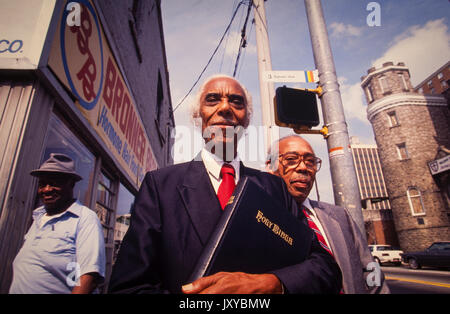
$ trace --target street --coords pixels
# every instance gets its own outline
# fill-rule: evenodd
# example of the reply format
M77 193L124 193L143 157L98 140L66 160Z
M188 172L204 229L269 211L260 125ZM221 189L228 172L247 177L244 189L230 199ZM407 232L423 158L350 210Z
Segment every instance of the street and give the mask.
M381 268L386 278L387 283L390 289L392 294L450 294L450 271L446 270L431 268L425 268L418 270L409 269L407 266L382 266Z

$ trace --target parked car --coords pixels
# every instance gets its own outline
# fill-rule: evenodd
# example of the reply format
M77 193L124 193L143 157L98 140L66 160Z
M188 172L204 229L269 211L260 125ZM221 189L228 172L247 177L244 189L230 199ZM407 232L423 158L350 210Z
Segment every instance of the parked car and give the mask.
M438 267L450 267L450 242L434 242L431 246L424 251L403 253L402 256L402 262L408 264L410 268L415 269L419 269L423 266Z
M392 245L369 245L369 248L375 261L379 264L381 265L388 262L391 263L395 263L396 265L400 265L401 263L401 254L404 252L400 250L391 246Z

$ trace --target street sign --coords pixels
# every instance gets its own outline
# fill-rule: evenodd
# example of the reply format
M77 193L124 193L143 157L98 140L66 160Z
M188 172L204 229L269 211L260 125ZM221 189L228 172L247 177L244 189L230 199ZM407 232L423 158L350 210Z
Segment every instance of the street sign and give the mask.
M317 83L319 80L318 74L318 70L314 70L312 71L264 71L263 76L263 80L269 82L287 82L308 83Z
M432 161L428 163L429 168L432 175L434 175L445 171L450 170L450 155L449 155L442 158L435 160Z

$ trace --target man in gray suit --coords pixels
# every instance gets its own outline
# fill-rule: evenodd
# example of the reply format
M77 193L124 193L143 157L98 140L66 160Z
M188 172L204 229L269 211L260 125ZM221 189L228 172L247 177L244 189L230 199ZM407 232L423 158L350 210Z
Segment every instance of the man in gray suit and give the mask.
M295 198L300 210L304 210L313 225L309 224L316 232L319 242L323 242L323 246L330 249L330 253L334 256L341 269L343 277L343 292L347 294L382 293L390 293L379 266L374 262L366 241L360 232L354 221L348 213L345 208L322 202L312 201L308 197L314 182L316 173L320 169L321 161L315 154L309 143L301 137L296 135L292 135L283 138L273 144L266 162L270 172L282 178L285 182L291 195Z

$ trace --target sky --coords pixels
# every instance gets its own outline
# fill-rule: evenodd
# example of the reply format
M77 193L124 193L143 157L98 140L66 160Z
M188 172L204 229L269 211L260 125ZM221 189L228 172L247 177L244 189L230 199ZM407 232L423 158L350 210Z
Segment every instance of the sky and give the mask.
M367 104L360 85L361 79L373 65L378 68L386 61L404 62L410 71L412 84L416 86L450 59L450 33L449 28L450 0L388 0L376 1L380 8L380 26L368 26L367 18L373 9L367 9L368 4L374 1L358 0L321 0L337 74L346 119L350 136L357 136L362 144L375 144L373 132L366 112ZM202 138L190 119L190 106L198 88L188 93L216 48L240 0L164 0L161 5L165 43L169 74L171 94L176 126L175 143L173 153L175 163L190 161L202 149ZM303 0L266 0L265 5L268 35L270 43L272 70L314 70L315 66L304 4ZM251 11L247 32L247 47L242 51L236 77L252 94L254 113L247 134L241 139L239 154L245 165L263 170L265 153L261 117L255 29L251 22L255 13ZM227 34L197 86L206 78L217 73L232 75L239 46L240 34L246 16L247 6L241 5ZM334 203L326 141L321 135L303 135L312 145L316 153L323 161L322 169L317 173L317 182L320 200ZM275 88L282 85L290 87L315 88L315 84L289 83L276 83ZM292 130L280 127L280 136L292 134ZM313 199L318 199L314 189L309 196ZM179 103L188 94L187 99Z

